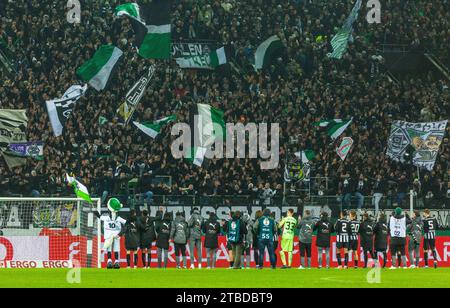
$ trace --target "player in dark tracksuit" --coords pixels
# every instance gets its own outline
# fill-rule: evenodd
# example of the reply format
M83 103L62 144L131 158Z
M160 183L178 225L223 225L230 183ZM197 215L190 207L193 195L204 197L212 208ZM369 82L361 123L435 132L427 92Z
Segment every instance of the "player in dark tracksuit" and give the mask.
M327 270L330 266L330 256L329 252L330 248L330 240L331 234L334 230L333 226L329 220L328 213L324 212L320 215L320 220L313 226L313 231L317 231L316 239L316 243L318 256L318 268L321 269L323 264L322 260L324 249L326 254L326 262Z
M151 251L153 243L156 239L155 224L156 221L160 221L162 218L162 212L157 212L156 217L150 217L148 211L144 210L141 217L138 220L138 226L140 234L140 245L142 261L145 268L150 268L152 256L151 258Z
M340 219L338 219L334 227L336 234L336 256L338 263L338 269L342 269L342 259L341 261L342 254L341 250L344 249L344 260L345 268L348 268L348 251L349 245L350 227L350 223L347 219L347 213L344 209L344 211L340 213Z
M167 268L168 258L168 252L170 245L169 245L172 222L172 216L166 212L164 216L162 221L158 221L155 225L155 230L157 234L156 244L157 248L158 268L161 268L162 261L164 253L164 267Z
M363 216L363 221L360 226L360 232L361 246L363 250L364 256L364 268L367 268L369 256L372 260L374 259L373 242L374 228L374 224L373 222L370 218L369 214L365 213Z
M423 226L424 228L424 254L425 268L428 268L428 256L431 250L434 261L434 267L437 268L437 257L435 241L436 235L436 231L438 228L438 223L435 217L431 217L430 210L426 209L424 212Z
M205 235L204 247L205 247L207 259L207 269L215 268L216 260L216 254L218 246L218 237L220 233L221 228L215 213L211 212L209 215L209 219L204 221L202 227L202 231Z
M136 212L132 209L130 216L125 225L124 236L125 234L125 246L127 253L127 265L129 269L131 265L131 253L133 256L134 264L133 264L136 269L138 261L138 256L137 251L139 247L140 242L139 235L139 231L137 221Z
M360 223L357 219L357 215L355 210L354 212L354 210L350 212L350 216L349 243L349 253L354 259L354 267L358 269L358 258L359 260L358 251L358 241L359 235Z
M377 262L379 265L379 254L382 254L383 258L383 268L387 267L386 266L387 260L387 255L388 239L389 229L387 223L385 214L380 214L379 221L375 224L374 229L374 239L375 251L377 255L376 260L377 258Z
M419 211L414 211L411 224L407 225L407 231L409 239L408 247L410 262L410 268L414 268L419 267L420 259L420 251L422 239L423 235L422 236L423 230L423 224L421 216Z

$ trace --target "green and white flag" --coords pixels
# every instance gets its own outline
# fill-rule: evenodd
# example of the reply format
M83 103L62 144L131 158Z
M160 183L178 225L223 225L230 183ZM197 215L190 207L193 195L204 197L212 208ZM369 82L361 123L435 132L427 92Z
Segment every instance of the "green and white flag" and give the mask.
M139 5L136 3L127 3L117 6L115 9L115 16L121 17L122 16L127 16L136 20L144 24L145 24L145 20L142 19Z
M318 122L313 123L314 126L316 126L324 128L328 128L327 133L333 140L339 138L352 122L353 118L349 120L336 119L328 120L322 120Z
M302 151L295 153L295 156L304 164L308 164L314 159L316 155L314 151L310 150L306 150Z
M66 175L66 179L69 185L73 187L74 189L74 191L78 198L85 200L87 202L92 203L92 199L91 198L88 190L86 186L81 183L74 177L72 177L67 174Z
M161 131L162 127L170 123L171 122L176 121L176 116L174 115L170 115L172 116L166 117L164 118L154 122L147 122L141 123L137 122L133 122L134 125L147 135L152 138L156 138L157 136Z
M254 63L255 70L260 70L267 66L273 58L284 46L282 42L276 34L262 43L257 49L255 55L255 65Z
M149 59L170 59L171 55L171 16L170 12L172 3L172 0L153 0L150 4L139 6L140 21L138 21L134 18L132 18L133 27L136 33L136 44L138 48L138 54L144 58ZM145 22L142 17L142 16L145 16Z
M328 57L337 59L341 59L347 50L348 42L353 40L352 34L353 32L353 23L357 20L360 9L362 5L362 0L357 0L350 14L341 28L336 35L332 38L331 43L333 50L333 52L328 55Z
M334 140L335 140L340 137L343 133L351 124L353 120L353 118L349 120L344 120L333 125L328 129L327 134Z
M181 58L177 58L176 61L180 68L191 69L214 69L229 62L225 47L221 48L216 50L206 55L201 55Z
M333 52L329 54L329 58L341 59L347 50L349 38L350 38L351 32L347 30L343 29L342 29L332 38L331 43L333 50Z
M226 133L224 115L222 111L205 104L196 104L191 108L190 115L190 122L193 145L191 149L188 149L188 153L186 153L186 159L195 165L201 167L204 162L207 149L211 147L215 142L216 140L220 140L224 141Z
M113 70L123 53L120 49L112 45L102 45L96 52L93 57L77 70L77 74L82 80L86 82L98 91L103 90L106 86L109 80Z

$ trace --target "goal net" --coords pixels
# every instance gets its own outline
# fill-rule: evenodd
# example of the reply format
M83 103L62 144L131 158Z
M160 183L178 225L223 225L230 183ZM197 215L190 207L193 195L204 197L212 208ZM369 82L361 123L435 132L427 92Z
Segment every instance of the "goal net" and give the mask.
M100 267L100 250L98 245L101 235L99 221L92 211L93 206L81 200L73 198L0 198L0 268L57 268L80 267ZM100 211L100 199L93 199L94 207Z

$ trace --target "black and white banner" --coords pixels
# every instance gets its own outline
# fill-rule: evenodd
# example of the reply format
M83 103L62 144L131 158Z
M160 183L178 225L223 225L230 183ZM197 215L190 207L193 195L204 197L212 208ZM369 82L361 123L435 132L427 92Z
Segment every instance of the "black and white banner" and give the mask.
M123 119L127 125L135 111L137 106L144 95L146 90L149 83L152 79L156 71L157 65L151 65L148 70L129 91L126 96L125 101L119 108L117 111L118 115Z
M65 123L72 113L74 107L76 102L84 95L87 89L87 85L82 86L78 85L74 85L69 88L64 94L61 98L49 101L46 101L47 110L49 115L50 120L55 136L57 137L62 135L63 129Z
M180 58L193 57L208 55L215 49L215 43L211 41L206 42L172 42L172 58L176 59Z
M432 171L434 167L436 159L438 155L440 146L445 135L446 126L448 121L446 120L441 122L419 123L412 123L401 121L394 121L392 125L391 132L388 143L387 155L395 161L405 162L404 156L410 144L414 149L413 160L413 165Z

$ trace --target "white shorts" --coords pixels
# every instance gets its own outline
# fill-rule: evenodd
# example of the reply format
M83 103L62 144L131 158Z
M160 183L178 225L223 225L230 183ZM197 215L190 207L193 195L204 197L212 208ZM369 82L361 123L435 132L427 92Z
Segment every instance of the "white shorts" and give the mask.
M114 252L112 251L119 253L120 251L120 238L114 238L113 243L107 250L107 252Z

